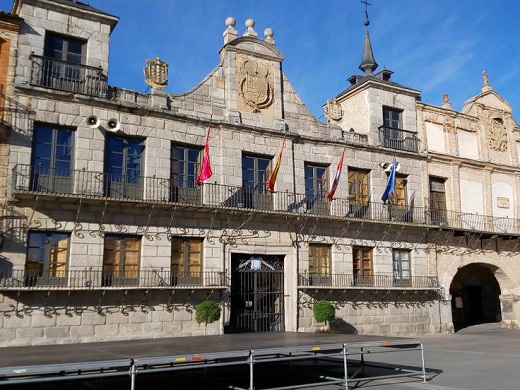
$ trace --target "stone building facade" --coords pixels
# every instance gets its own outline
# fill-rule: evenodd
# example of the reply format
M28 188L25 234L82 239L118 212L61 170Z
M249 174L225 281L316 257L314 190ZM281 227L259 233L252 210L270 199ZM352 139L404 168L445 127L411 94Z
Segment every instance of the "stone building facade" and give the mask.
M511 115L511 108L486 84L483 93L468 101L462 114L451 109L447 98L442 108L421 103L419 91L393 82L391 70L377 71L367 26L360 74L349 78L351 85L324 105L328 123L319 122L307 109L282 71L283 58L268 27L260 38L251 19L240 35L233 18L226 19L219 64L198 86L183 94L167 94L167 64L157 58L146 61L145 74L152 91L147 94L109 85L109 37L119 18L78 2L65 0L15 0L11 17L20 19L20 31L9 60L13 76L7 82L6 97L18 105L16 120L2 122L9 148L5 171L5 198L0 265L0 345L30 345L246 332L319 331L324 326L313 319L313 304L324 299L336 306L336 319L330 324L334 331L367 334L402 335L444 332L476 322L501 321L510 326L518 325L519 315L518 208L514 201L518 188L518 126ZM217 300L222 310L220 321L206 325L196 323L196 305L205 300ZM212 175L197 184L201 172L208 173L205 158L209 152ZM390 186L389 199L380 200Z

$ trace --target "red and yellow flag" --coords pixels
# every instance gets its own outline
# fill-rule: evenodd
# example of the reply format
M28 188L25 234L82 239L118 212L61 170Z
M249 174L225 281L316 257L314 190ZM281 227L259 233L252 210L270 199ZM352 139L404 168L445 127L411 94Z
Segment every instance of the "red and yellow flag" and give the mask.
M344 149L337 167L336 173L334 178L329 192L328 193L328 199L330 203L333 199L333 197L338 185L341 173L344 157L345 151L345 147Z
M210 134L211 124L208 124L207 135L205 145L203 152L203 156L202 160L201 169L198 177L195 184L199 185L201 184L212 176L212 172L211 168L209 152L209 138Z
M285 144L285 139L286 141L285 135L283 139L282 147L278 155L276 163L274 169L273 169L268 181L268 188L270 192L274 192L274 190L275 184L279 169L280 169L281 161Z

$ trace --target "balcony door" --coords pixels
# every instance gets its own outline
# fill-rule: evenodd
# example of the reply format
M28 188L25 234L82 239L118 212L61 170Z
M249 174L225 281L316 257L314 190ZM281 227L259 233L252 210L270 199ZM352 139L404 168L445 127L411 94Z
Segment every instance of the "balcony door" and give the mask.
M330 214L330 204L327 200L327 194L328 190L327 181L327 167L311 164L305 164L304 168L305 180L305 190L306 208L307 212L316 214L325 215Z
M74 38L46 32L44 47L44 59L41 65L40 73L42 85L51 88L68 91L77 92L82 92L84 76L81 65L84 64L86 41Z
M396 149L397 144L402 141L402 135L400 130L401 126L401 110L389 107L383 107L383 117L384 135L384 139L385 147L390 147Z
M137 236L106 235L104 245L103 269L102 286L139 286L139 280L141 238Z
M267 158L262 156L246 155L242 155L242 173L243 193L238 206L242 207L258 209L272 209L272 196L268 190L268 182L271 169L271 158Z
M199 204L201 201L201 193L200 188L196 184L197 177L200 171L202 155L200 147L194 147L186 145L179 145L173 144L171 150L170 191L170 201L191 204Z
M348 172L349 204L348 217L363 218L367 215L369 206L368 179L368 172L349 168Z
M72 184L71 177L71 170L73 143L74 132L72 129L37 123L33 132L31 162L30 190L40 192L63 193L70 193Z
M45 285L56 286L66 286L67 282L67 265L69 253L69 244L70 234L45 231L30 231L28 235L27 252L27 258L25 266L25 286L41 286Z
M143 186L141 173L144 150L144 140L140 138L124 137L111 134L106 134L105 159L105 196L116 198L142 199L143 195Z
M443 226L447 226L446 198L445 189L445 180L441 178L430 177L430 200L431 222L436 225Z

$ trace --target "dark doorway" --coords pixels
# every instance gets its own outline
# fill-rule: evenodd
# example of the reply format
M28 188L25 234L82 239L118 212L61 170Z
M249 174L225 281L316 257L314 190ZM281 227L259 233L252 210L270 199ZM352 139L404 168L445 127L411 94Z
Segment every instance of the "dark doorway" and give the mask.
M457 331L468 326L484 323L501 322L500 295L500 287L493 273L496 267L483 264L471 264L464 267L460 268L454 278L450 287L450 293L452 297L452 314L455 331Z
M225 330L229 333L272 332L284 331L283 284L283 256L244 254L232 254L231 261L232 268L231 273L231 306L229 327Z

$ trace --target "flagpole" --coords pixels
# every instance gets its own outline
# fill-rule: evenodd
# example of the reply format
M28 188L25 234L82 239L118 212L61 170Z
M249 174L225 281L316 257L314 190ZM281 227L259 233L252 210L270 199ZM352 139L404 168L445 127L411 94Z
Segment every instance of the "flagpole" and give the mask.
M282 146L280 151L278 154L275 166L272 171L269 177L268 182L268 188L270 192L274 192L274 189L279 169L281 165L281 161L283 153L285 146L287 132L285 132L284 137L282 142Z
M331 187L327 195L327 198L331 203L332 201L335 193L339 182L343 165L344 157L346 149L346 142L345 144L336 171Z
M196 180L196 185L201 185L205 181L210 178L213 174L211 167L209 151L209 142L212 120L212 115L210 121L208 125L205 144L203 151L203 157L199 174Z

